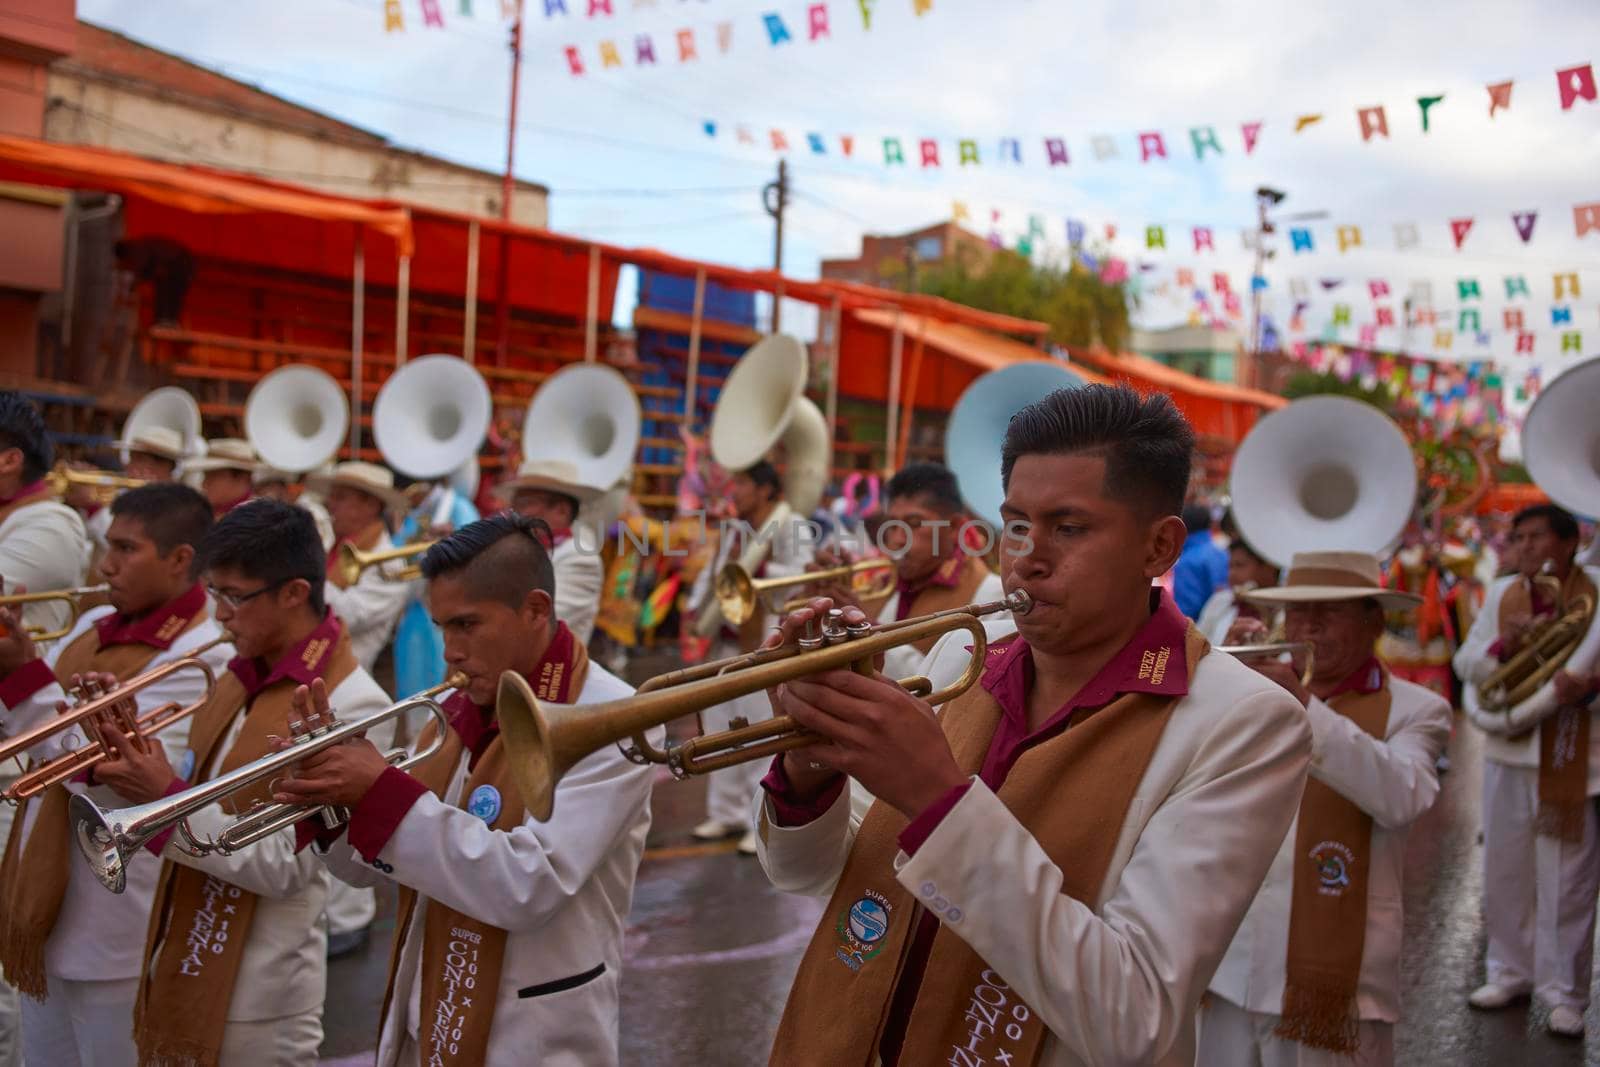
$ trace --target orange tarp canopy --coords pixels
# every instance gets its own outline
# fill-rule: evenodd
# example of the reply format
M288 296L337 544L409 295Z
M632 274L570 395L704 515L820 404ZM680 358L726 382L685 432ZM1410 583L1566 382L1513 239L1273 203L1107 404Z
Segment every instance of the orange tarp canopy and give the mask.
M1113 356L1104 352L1074 348L1069 350L1074 360L1094 366L1106 376L1145 392L1157 391L1169 394L1199 434L1217 436L1237 444L1248 433L1262 413L1286 406L1286 398L1261 391L1199 378L1140 355L1125 353Z

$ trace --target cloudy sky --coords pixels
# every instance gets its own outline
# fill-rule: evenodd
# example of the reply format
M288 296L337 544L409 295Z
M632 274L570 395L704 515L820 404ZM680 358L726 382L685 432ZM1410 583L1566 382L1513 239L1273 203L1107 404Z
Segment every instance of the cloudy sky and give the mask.
M1204 289L1219 270L1247 294L1252 263L1240 233L1255 224L1254 189L1264 183L1288 192L1281 214L1311 213L1312 251L1291 253L1285 223L1267 270L1267 309L1287 331L1297 280L1310 291L1304 336L1321 336L1341 303L1349 307L1348 342L1387 305L1398 318L1413 281L1428 281L1451 347L1435 347L1434 328L1381 330L1378 343L1456 359L1492 356L1512 369L1541 364L1548 375L1575 357L1559 352L1563 333L1579 330L1584 354L1600 353L1600 231L1576 237L1573 205L1600 202L1600 102L1560 108L1556 70L1600 61L1600 8L1590 0L1305 3L1298 0L1218 0L1200 5L1136 0L919 0L871 0L871 29L864 28L860 0L828 0L829 36L810 42L804 0L612 0L613 17L586 18L590 0L564 0L571 14L545 18L545 0L529 0L517 172L550 186L554 229L747 266L770 264L772 233L759 197L776 164L769 131L785 134L795 187L784 267L814 277L820 257L854 255L862 232L895 232L945 219L961 201L980 233L996 227L1009 243L1034 224L1045 234L1038 255L1063 255L1068 217L1086 221L1092 244L1145 269L1139 319L1153 325L1183 321L1194 305L1193 290L1176 286L1176 270L1189 268ZM382 0L79 0L82 16L387 135L394 141L493 169L502 165L509 66L500 0L438 0L445 28L424 27L422 0L401 0L405 32L385 33ZM1390 136L1363 143L1356 111L1383 105ZM1554 324L1556 274L1577 270L1582 295L1558 301L1573 323ZM1518 355L1503 314L1521 308L1536 354ZM1190 130L1212 126L1221 152L1196 161ZM1510 108L1490 118L1487 84L1514 81ZM1141 162L1140 133L1160 132L1169 157ZM762 19L777 13L794 39L773 47ZM908 164L884 166L882 138L902 140ZM1044 138L1063 137L1071 163L1049 166ZM693 30L698 60L679 62L676 31ZM938 139L941 167L920 166L919 139ZM1520 241L1511 214L1538 211L1531 240ZM1338 251L1337 226L1359 226L1362 247ZM634 40L649 34L658 63L636 65ZM1478 310L1488 343L1460 325L1460 310ZM1194 252L1194 227L1213 229L1216 252ZM980 164L958 166L958 140L975 140ZM1442 95L1424 134L1416 98ZM999 159L1001 137L1020 140L1021 163ZM569 73L565 47L576 46L588 70L579 78ZM616 42L622 67L601 67L604 41ZM1529 294L1506 300L1506 277L1521 275ZM1166 251L1148 249L1147 227L1163 226ZM1260 122L1258 143L1246 154L1241 125ZM1415 224L1416 243L1398 248L1396 225ZM1475 220L1458 250L1450 219ZM1477 280L1481 298L1459 298L1461 280ZM1372 298L1371 281L1386 281L1393 295ZM732 25L725 53L717 45L721 23ZM840 155L841 135L854 138L853 158ZM1296 134L1298 115L1324 117ZM820 133L825 155L810 148L806 134ZM757 143L738 143L741 124Z

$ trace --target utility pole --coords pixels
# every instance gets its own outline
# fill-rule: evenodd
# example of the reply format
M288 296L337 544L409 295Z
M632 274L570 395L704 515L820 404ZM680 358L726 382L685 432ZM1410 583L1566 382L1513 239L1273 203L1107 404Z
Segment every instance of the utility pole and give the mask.
M905 273L905 280L904 291L908 293L917 292L917 256L914 244L907 243L903 250L903 257Z
M763 187L763 204L765 211L775 219L774 270L781 275L783 268L783 249L784 221L789 195L789 185L786 159L779 159L777 180ZM781 296L775 291L772 306L770 332L778 333L780 320Z
M1266 260L1273 254L1267 247L1266 237L1276 231L1268 215L1268 211L1286 198L1287 193L1264 186L1257 188L1258 226L1255 232L1255 259L1250 282L1252 302L1249 349L1245 379L1241 384L1252 387L1257 385L1260 373L1261 323L1262 290L1255 279L1263 277Z
M515 156L518 102L522 48L523 0L518 0L515 17L510 33L512 64L507 136L506 164L502 184L501 220L509 224L512 217L514 189L513 167ZM498 281L497 314L496 367L505 367L507 362L509 329L508 293L509 285L509 262L512 240L509 231L505 229L501 236L501 252Z

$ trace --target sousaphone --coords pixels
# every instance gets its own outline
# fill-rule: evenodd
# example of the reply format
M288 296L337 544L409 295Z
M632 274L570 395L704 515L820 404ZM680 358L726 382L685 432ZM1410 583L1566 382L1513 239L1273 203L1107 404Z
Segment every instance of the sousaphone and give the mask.
M808 517L820 501L831 472L832 444L824 415L804 394L808 375L807 355L802 342L788 335L773 334L754 345L736 363L723 385L710 423L709 446L714 461L730 472L748 469L776 449L781 449L784 472L784 496L796 516Z
M328 373L313 366L291 365L273 370L252 389L245 410L245 434L258 455L268 466L294 475L323 466L335 457L349 427L349 406L340 384Z
M408 362L388 378L375 399L372 418L373 439L385 461L396 471L411 478L430 480L448 476L478 452L488 433L492 412L491 392L481 373L456 356L433 354Z

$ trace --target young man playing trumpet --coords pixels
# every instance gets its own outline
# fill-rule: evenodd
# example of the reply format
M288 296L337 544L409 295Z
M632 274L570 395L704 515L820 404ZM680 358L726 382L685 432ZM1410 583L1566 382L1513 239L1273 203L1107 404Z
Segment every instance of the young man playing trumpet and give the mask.
M836 606L875 610L877 623L889 623L975 602L995 601L1004 595L1002 579L982 559L963 544L963 531L968 521L955 474L941 465L921 462L902 469L886 483L887 520L879 536L883 549L893 560L895 584L887 599L876 605L867 605L850 581L833 581L816 588L816 596L827 596ZM885 655L883 671L890 678L903 678L916 674L935 641L929 639L895 648ZM821 548L812 567L822 569L850 562L848 554ZM867 571L867 575L882 578L882 572Z
M134 1030L141 1063L297 1067L314 1061L321 1041L326 969L325 933L319 920L327 890L327 874L313 857L298 853L296 833L288 828L230 855L188 856L166 831L144 846L163 860L140 968ZM120 744L118 757L96 767L96 780L111 786L127 805L149 803L269 754L274 739L290 736L296 687L320 681L347 719L363 718L389 706L389 698L357 663L344 627L322 602L325 558L311 516L294 505L264 500L231 511L216 523L201 550L203 577L216 606L216 620L232 634L237 653L190 727L191 760L176 772L159 745L147 752ZM196 835L215 837L257 799L267 799L268 783L260 783L188 818Z
M362 740L310 755L278 788L281 801L348 806L353 811L346 832L320 835L317 845L338 877L369 886L387 878L401 886L401 903L376 1060L381 1067L423 1064L501 1067L560 1063L606 1065L618 1062L618 999L624 926L650 820L650 768L629 763L611 744L581 761L562 778L555 792L555 820L537 823L524 809L513 761L501 738L495 703L503 673L517 672L542 702L587 704L627 697L632 689L588 659L584 646L553 614L554 589L542 522L505 514L471 524L433 546L423 561L431 612L445 634L447 666L466 680L443 704L451 722L444 748L410 774L388 766L376 748ZM301 714L326 714L331 704L322 685L313 684L296 695ZM437 736L431 723L418 741L419 751ZM661 745L665 731L656 728L650 741Z
M1283 838L1303 788L1312 739L1304 711L1290 695L1226 655L1214 654L1153 581L1175 562L1187 534L1178 514L1189 477L1193 433L1166 397L1094 385L1053 393L1012 417L1003 445L1004 519L1027 539L1002 548L1005 588L1028 593L1033 607L1015 618L1017 636L989 647L980 683L936 712L882 676L832 670L778 687L773 701L820 741L775 760L755 812L763 865L779 889L831 897L797 975L770 1059L778 1065L1089 1064L1193 1065L1195 1008ZM790 616L768 644L791 640L828 600ZM960 632L936 645L929 659L970 655Z
M1504 1008L1534 993L1550 1007L1547 1029L1560 1036L1582 1036L1591 983L1596 894L1600 889L1600 824L1593 800L1600 791L1600 725L1595 724L1593 681L1558 672L1554 680L1563 704L1591 712L1569 716L1574 759L1558 759L1560 722L1556 717L1512 734L1505 713L1481 710L1478 687L1521 650L1535 627L1570 609L1584 596L1595 598L1600 572L1576 564L1579 527L1570 513L1549 504L1526 508L1513 519L1512 548L1518 571L1495 581L1452 662L1463 683L1463 703L1470 719L1484 731L1483 827L1484 841L1484 911L1487 939L1484 983L1469 996L1470 1005L1483 1011Z
M1250 603L1284 611L1285 640L1312 645L1312 674L1307 688L1297 667L1270 656L1247 656L1245 662L1292 694L1305 709L1313 737L1311 775L1296 817L1214 979L1200 1017L1199 1063L1299 1067L1388 1067L1394 1063L1393 1030L1399 1018L1403 864L1408 830L1434 803L1439 789L1435 765L1451 734L1449 703L1426 688L1393 677L1374 655L1388 611L1415 608L1421 597L1382 589L1378 557L1361 552L1310 552L1295 555L1284 585L1245 593ZM1265 638L1267 627L1260 619L1240 619L1227 638L1231 646Z
M75 853L66 811L70 793L87 792L103 805L115 799L91 769L88 781L74 780L23 803L0 864L0 956L6 978L26 995L22 1010L23 1055L29 1064L132 1065L137 1061L131 1026L145 937L160 864L154 857L136 857L129 866L125 893L109 895ZM21 630L15 611L0 611L10 635L0 641L0 693L6 734L18 720L39 726L66 706L66 692L82 680L105 689L170 663L196 655L219 675L231 654L198 581L197 551L212 522L209 505L195 490L171 482L130 489L112 502L103 570L111 604L86 611L72 631L43 658ZM198 669L184 669L140 689L131 699L139 716L169 703L191 706L205 695L205 679ZM182 718L151 743L181 765L191 721Z

